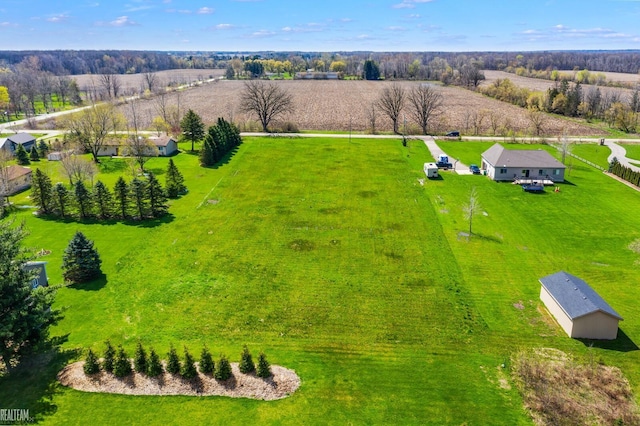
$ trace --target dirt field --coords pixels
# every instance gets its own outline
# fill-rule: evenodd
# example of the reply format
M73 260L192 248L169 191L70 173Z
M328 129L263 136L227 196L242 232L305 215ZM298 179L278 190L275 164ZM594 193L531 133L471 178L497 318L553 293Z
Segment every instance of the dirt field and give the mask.
M179 69L177 70L169 70L157 72L157 78L166 85L174 84L181 85L212 78L224 75L225 70L217 69ZM144 74L125 74L123 75L117 75L122 85L122 91L125 93L132 89L138 91L143 86ZM100 76L91 74L83 74L70 77L76 80L81 90L91 85L92 79L95 86L100 86Z
M286 80L274 82L290 92L294 99L295 111L279 120L293 122L302 130L339 130L370 131L369 112L384 88L393 83L382 81L331 81ZM524 135L529 134L530 123L525 110L458 87L440 87L444 100L443 114L435 121L431 132L442 133L452 130L459 130L467 135L473 133L473 115L478 114L484 116L479 133L494 134L489 121L491 114L502 126ZM222 80L180 92L180 107L182 111L190 107L201 116L206 124L212 124L220 116L241 124L256 120L239 112L239 97L245 82ZM569 135L598 135L598 131L579 123L549 116L545 119L544 134L555 136L565 133ZM140 101L139 109L144 120L149 123L157 114L154 100ZM376 131L388 131L392 129L390 120L378 110L376 114ZM405 113L409 129L418 132L419 128L414 124L407 105ZM426 83L410 82L398 82L408 89L415 85ZM173 93L171 103L177 105L177 94Z

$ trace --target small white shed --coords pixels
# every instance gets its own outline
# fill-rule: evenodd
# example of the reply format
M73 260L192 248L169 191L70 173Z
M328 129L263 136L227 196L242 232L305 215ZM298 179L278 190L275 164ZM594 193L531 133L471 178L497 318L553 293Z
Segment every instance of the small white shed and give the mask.
M569 336L575 338L610 340L616 339L618 330L618 323L624 319L583 280L566 272L562 271L543 278L539 280L542 285L540 297L550 312Z
M427 178L437 178L438 176L438 168L436 164L434 163L425 163L424 166L424 171Z

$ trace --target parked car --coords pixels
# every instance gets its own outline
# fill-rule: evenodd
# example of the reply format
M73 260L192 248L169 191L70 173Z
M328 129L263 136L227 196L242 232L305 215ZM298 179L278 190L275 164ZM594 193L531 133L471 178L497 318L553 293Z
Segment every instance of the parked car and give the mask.
M444 136L449 137L460 137L460 132L458 131L452 131L450 132L449 132Z
M481 174L481 171L479 167L475 164L471 164L469 168L470 171L474 174Z

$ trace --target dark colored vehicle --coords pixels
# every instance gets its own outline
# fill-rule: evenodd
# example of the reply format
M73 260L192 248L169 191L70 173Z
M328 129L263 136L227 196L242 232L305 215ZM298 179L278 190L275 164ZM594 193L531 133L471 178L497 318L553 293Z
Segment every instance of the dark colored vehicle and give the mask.
M449 137L460 137L460 132L458 131L451 131L444 136Z
M470 171L474 174L481 174L480 168L476 165L475 164L471 164L469 168Z

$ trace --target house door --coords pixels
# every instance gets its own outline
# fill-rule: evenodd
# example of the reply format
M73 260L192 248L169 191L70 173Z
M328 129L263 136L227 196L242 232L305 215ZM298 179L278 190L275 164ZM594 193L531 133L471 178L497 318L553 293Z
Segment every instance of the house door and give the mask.
M528 179L530 172L527 168L527 170L523 170L523 174L525 178L526 176Z

